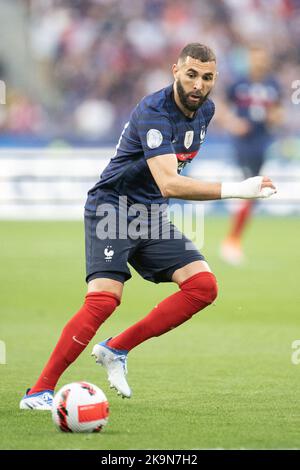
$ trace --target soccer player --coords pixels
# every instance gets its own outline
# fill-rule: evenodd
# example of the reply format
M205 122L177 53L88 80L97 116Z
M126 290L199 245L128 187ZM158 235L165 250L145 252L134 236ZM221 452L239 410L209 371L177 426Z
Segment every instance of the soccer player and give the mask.
M113 312L120 303L124 284L131 276L127 263L132 265L144 279L157 283L164 282L175 282L179 288L178 292L163 300L144 318L120 334L94 346L92 354L107 371L109 381L122 397L130 397L132 392L126 380L128 352L146 340L163 334L178 326L212 303L217 295L216 279L204 257L192 243L169 220L164 209L169 197L199 201L233 197L242 198L268 197L276 191L272 181L266 177L254 177L239 183L208 183L180 175L181 169L195 158L203 141L210 121L214 113L214 105L209 96L217 77L215 53L208 47L198 43L187 44L181 52L177 64L173 65L174 84L143 98L133 111L121 135L115 154L103 172L99 181L89 192L85 208L87 292L83 306L66 325L50 358L34 386L27 391L20 404L21 409L51 410L54 387L62 374L87 346L101 325ZM134 216L137 206L143 214L140 236L136 237L137 227ZM108 238L103 236L106 229Z
M267 149L271 142L274 129L279 126L282 121L281 92L279 84L275 77L271 74L271 59L266 50L254 44L248 51L249 63L249 73L232 84L227 91L227 101L219 114L217 112L217 118L226 129L231 133L234 150L238 164L246 178L259 174L265 159ZM237 266L243 262L244 256L241 244L243 234L252 214L254 204L254 200L247 200L242 203L233 217L230 230L221 247L221 257L227 262Z

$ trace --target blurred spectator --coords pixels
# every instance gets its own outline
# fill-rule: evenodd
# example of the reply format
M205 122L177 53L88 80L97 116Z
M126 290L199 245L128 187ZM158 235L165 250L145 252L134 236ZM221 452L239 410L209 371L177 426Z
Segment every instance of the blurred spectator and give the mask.
M112 141L118 136L132 108L144 95L163 87L172 81L170 66L182 45L197 41L209 44L216 51L220 76L217 91L218 95L247 68L246 46L255 38L273 57L274 69L286 93L286 103L290 107L288 124L296 128L298 120L293 118L296 111L290 100L291 81L300 78L300 0L244 0L243 5L237 0L190 0L184 3L180 0L46 0L23 0L28 9L28 34L34 59L40 64L41 78L53 86L59 98L50 108L48 103L42 103L44 112L24 95L17 110L15 101L9 114L13 120L17 112L18 119L13 124L9 118L6 122L7 128L31 132L77 134L82 137L93 138L109 135Z

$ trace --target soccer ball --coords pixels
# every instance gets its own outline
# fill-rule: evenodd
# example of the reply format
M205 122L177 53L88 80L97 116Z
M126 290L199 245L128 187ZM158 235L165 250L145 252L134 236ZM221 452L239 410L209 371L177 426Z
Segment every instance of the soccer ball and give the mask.
M52 417L55 424L62 432L100 432L107 423L109 414L109 405L106 397L102 390L93 384L86 382L75 382L63 386L54 396L52 411Z

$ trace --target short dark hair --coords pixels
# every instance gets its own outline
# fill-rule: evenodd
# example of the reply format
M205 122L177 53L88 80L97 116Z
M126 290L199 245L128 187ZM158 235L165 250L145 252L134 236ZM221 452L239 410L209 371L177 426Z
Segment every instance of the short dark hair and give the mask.
M212 61L216 62L216 58L215 54L211 48L203 44L199 43L189 43L181 51L178 59L183 61L184 62L188 56L201 61L202 62L212 62Z

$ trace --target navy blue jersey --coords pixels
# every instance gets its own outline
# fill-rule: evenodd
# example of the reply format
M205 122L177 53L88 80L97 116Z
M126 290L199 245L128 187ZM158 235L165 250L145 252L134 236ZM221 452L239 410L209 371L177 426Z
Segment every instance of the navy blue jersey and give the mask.
M280 103L281 94L281 90L279 85L275 78L270 76L258 82L252 81L247 77L239 79L228 88L227 93L227 97L230 103L234 105L237 115L248 120L251 125L251 131L241 139L269 136L269 129L267 120L268 110L272 105Z
M116 152L103 172L97 184L88 193L93 193L98 189L120 195L127 195L129 203L141 203L146 204L157 203L161 204L168 202L162 195L149 169L146 160L159 155L176 154L178 162L178 169L179 173L187 163L191 162L198 152L200 147L204 140L208 125L214 113L214 103L209 99L205 101L192 118L186 117L175 104L172 85L143 98L133 111L128 122L125 126L116 148Z

